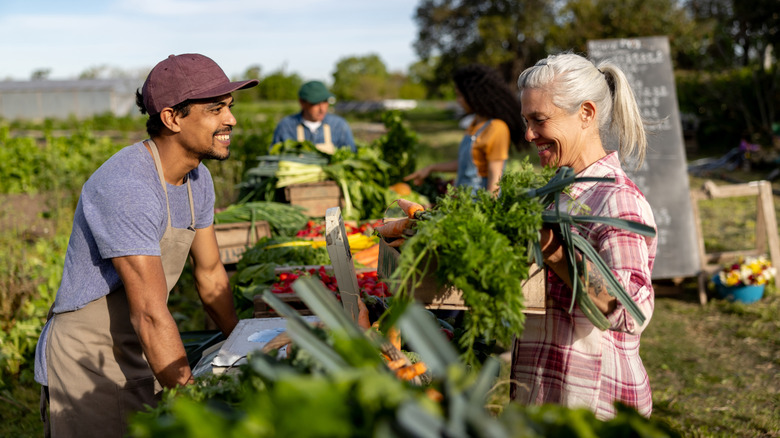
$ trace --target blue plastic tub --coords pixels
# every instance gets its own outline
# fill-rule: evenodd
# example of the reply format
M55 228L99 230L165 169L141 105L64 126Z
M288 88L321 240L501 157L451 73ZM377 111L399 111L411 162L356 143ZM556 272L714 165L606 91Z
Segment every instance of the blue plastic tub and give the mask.
M755 302L761 299L764 293L765 285L730 286L726 286L721 283L718 275L714 275L713 279L717 292L721 298L731 301L736 301L748 304Z

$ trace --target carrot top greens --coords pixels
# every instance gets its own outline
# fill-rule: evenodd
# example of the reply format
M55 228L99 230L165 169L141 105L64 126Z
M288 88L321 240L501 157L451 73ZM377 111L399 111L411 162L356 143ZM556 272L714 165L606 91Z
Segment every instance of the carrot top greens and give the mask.
M464 332L460 338L464 361L473 364L477 362L474 346L479 340L496 341L507 347L513 336L522 334L524 324L522 282L529 278L529 269L533 262L543 265L539 246L539 231L545 224L559 229L569 259L573 288L573 299L595 326L603 330L608 329L608 321L594 306L587 293L587 278L573 261L576 253L591 261L608 280L608 291L620 301L640 324L644 321L644 316L595 250L582 238L571 230L583 223L601 222L645 235L654 235L655 231L645 225L614 218L574 215L557 209L559 199L572 183L579 181L612 180L601 178L576 178L571 169L564 167L558 170L549 168L537 173L526 157L518 171L505 173L499 182L500 192L496 197L482 189L473 194L471 188L453 187L425 217L415 223L416 232L403 246L398 267L393 276L399 287L395 300L411 299L415 284L425 275L434 275L441 284L450 284L461 290L464 302L470 309L465 313ZM552 204L553 210L545 209Z

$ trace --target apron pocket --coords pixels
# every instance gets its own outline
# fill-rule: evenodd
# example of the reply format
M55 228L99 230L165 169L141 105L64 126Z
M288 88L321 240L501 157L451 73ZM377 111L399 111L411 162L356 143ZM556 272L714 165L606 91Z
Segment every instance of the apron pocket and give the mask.
M120 414L125 425L129 415L136 412L146 410L145 404L155 408L158 401L155 397L155 379L153 375L136 379L129 380L123 384L118 384L117 386L119 397L119 402Z

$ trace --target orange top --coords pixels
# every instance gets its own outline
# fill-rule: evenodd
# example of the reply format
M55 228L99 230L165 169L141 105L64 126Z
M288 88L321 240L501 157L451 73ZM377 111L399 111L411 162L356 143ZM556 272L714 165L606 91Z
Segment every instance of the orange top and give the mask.
M490 125L477 137L472 146L472 158L477 168L480 177L488 177L488 162L493 161L504 161L508 159L511 138L509 129L505 122L499 119L491 119ZM485 122L476 124L472 122L466 132L470 135L474 135Z

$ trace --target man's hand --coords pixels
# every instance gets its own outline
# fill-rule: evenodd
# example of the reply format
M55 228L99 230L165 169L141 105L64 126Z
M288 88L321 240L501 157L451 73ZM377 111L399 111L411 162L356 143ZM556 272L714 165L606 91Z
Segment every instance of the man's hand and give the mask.
M412 180L413 184L418 186L422 184L424 180L428 177L431 172L430 166L426 166L404 177L403 181L408 181Z

